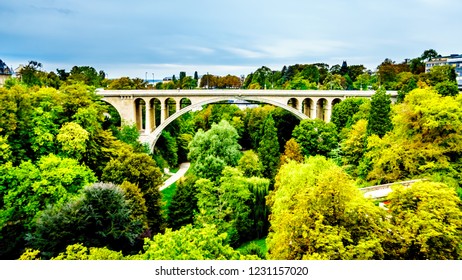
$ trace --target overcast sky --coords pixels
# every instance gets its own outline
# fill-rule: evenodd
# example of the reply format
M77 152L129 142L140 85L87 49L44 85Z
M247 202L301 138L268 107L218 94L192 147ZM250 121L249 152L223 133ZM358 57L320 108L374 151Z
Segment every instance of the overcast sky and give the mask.
M158 79L185 71L191 76L196 70L200 75L208 72L217 75L247 75L263 65L279 71L284 65L324 62L332 66L346 60L348 65L362 64L373 71L386 57L398 62L420 56L424 50L433 48L440 54L462 53L462 0L324 0L320 1L284 0L236 0L232 1L210 0L0 0L0 59L14 68L31 60L41 62L45 71L54 71L58 68L69 70L74 65L94 67L107 73L109 78L117 78L122 76L137 77Z

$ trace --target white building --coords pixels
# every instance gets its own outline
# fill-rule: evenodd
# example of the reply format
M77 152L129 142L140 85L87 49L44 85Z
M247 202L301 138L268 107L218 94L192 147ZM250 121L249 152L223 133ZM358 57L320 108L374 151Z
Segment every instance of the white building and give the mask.
M462 55L460 54L451 54L450 56L440 57L431 60L426 63L425 67L425 71L428 73L432 67L437 66L446 65L450 65L454 67L455 67L455 71L457 75L456 79L459 89L462 90Z

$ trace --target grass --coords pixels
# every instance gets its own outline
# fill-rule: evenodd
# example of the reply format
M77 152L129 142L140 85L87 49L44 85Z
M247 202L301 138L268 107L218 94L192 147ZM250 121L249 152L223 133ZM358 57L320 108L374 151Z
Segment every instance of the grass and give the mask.
M176 183L173 183L173 184L166 188L161 191L162 195L163 204L163 208L161 208L165 211L167 210L171 202L173 196L177 187Z
M179 167L176 167L169 170L171 173L177 173L179 169Z
M261 250L264 254L266 254L268 250L266 243L266 237L260 239L249 241L247 242L242 244L241 246L236 249L241 252L246 250L252 243L256 244Z

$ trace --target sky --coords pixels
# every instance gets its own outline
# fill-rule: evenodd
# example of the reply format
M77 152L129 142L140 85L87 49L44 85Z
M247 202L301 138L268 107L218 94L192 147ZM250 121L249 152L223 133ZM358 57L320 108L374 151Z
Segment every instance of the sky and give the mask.
M284 65L319 63L326 63L330 66L346 61L348 65L363 65L373 71L387 57L397 62L420 56L426 49L435 49L441 56L462 52L462 21L460 15L462 0L304 0L132 0L0 0L0 58L9 66L15 68L32 60L42 63L44 71L69 70L74 66L90 66L106 72L109 79L127 76L133 78L161 79L183 71L192 76L196 70L200 76L207 73L218 75L247 75L264 65L274 70L281 70Z

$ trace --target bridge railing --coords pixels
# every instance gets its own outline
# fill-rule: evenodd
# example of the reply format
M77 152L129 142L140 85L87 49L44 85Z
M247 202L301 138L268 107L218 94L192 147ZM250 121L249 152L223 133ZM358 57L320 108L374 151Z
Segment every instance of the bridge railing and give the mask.
M393 185L399 184L404 186L407 187L413 184L414 183L422 181L426 181L426 179L413 179L415 180L411 180L384 184L368 187L363 188L359 189L364 193L381 190L388 189Z

